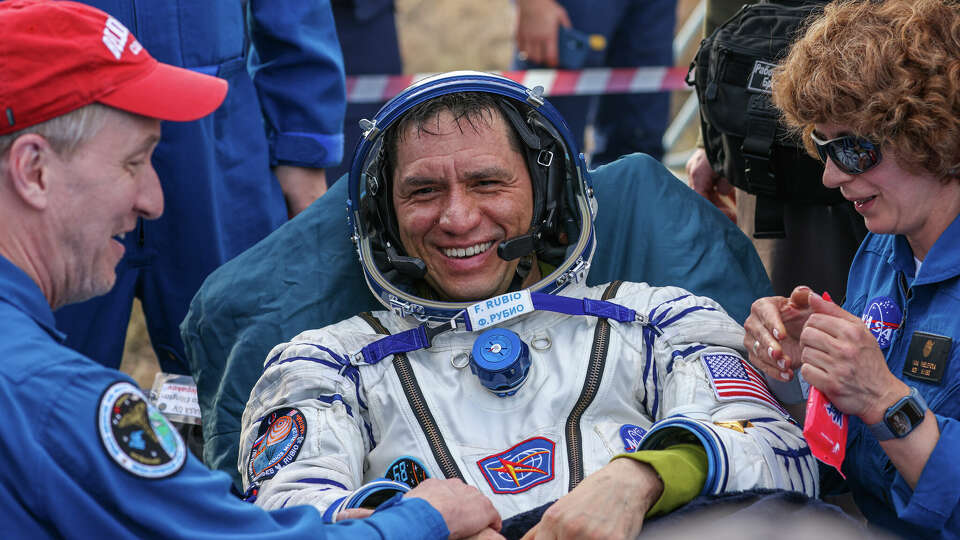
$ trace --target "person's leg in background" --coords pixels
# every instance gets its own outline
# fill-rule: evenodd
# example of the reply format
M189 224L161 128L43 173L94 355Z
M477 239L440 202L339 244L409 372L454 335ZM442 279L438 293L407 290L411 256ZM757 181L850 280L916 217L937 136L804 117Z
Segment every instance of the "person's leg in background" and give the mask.
M607 46L602 50L591 50L586 57L584 68L605 67L671 66L673 62L672 44L676 23L676 0L606 0L590 2L575 0L557 0L559 4L565 9L574 29L587 34L603 36ZM663 157L662 138L669 119L670 95L666 92L655 94L650 93L594 96L557 96L548 98L567 122L581 150L585 150L585 130L590 124L594 127L592 150L587 156L588 164L592 167L612 161L621 155L637 152L644 152L659 160ZM539 67L519 60L514 66L519 69Z
M393 0L336 0L332 3L335 22L344 60L345 75L401 74L403 70ZM351 103L348 100L344 123L344 157L339 166L327 168L327 181L330 186L351 168L350 158L362 134L359 125L359 120L373 118L383 103Z
M582 68L603 67L620 16L626 7L628 0L599 0L595 2L585 2L577 0L557 0L557 4L565 9L574 29L592 35L602 35L607 46L602 50L590 50L585 56ZM576 138L576 142L580 151L585 152L585 130L592 121L596 107L597 96L584 95L582 96L547 96L550 102L565 120L571 132ZM517 58L513 64L513 69L542 69L547 67Z
M605 95L600 97L599 104L593 124L595 147L590 159L591 166L596 166L613 161L622 155L641 151L661 161L664 153L662 139L669 122L670 104L670 92L654 93ZM677 0L630 0L618 15L619 23L607 48L605 67L673 66L673 40L676 23Z

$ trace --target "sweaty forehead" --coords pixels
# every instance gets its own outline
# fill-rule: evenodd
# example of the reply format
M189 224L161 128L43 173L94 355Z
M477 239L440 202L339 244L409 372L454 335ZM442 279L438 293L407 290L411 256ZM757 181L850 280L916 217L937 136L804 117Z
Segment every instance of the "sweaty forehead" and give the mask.
M449 161L458 167L485 168L499 166L503 167L521 157L510 143L505 122L497 114L474 119L456 118L448 111L443 111L427 124L407 126L396 147L394 176L405 176L415 170L430 169Z

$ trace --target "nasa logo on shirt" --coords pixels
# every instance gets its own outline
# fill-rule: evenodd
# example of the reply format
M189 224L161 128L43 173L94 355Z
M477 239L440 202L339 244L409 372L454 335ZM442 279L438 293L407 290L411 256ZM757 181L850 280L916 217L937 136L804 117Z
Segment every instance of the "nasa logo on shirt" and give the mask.
M620 429L620 437L624 444L624 451L629 452L635 451L639 446L643 438L646 434L646 430L639 426L632 424L623 424Z
M98 431L103 445L108 455L125 470L139 477L154 479L165 478L178 472L186 461L186 446L179 434L161 412L147 401L141 390L133 384L124 381L114 383L105 390L100 399L97 418Z
M869 301L861 317L863 322L876 339L880 348L885 349L890 345L894 331L899 328L902 321L902 314L901 310L894 300L887 296L878 296Z

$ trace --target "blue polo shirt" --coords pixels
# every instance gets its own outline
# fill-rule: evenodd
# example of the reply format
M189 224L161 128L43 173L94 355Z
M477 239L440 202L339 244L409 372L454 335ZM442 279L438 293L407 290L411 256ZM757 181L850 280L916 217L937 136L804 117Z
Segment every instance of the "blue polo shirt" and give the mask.
M845 309L862 317L878 341L892 373L910 386L917 388L935 414L939 425L940 438L922 473L916 488L911 490L871 434L857 418L851 418L846 458L842 467L857 504L869 521L908 538L957 538L960 534L960 467L956 462L960 451L960 371L960 280L960 223L959 216L935 242L916 276L913 254L904 236L868 234L853 261L849 276Z
M324 525L319 513L311 507L295 507L268 512L229 495L230 478L224 473L210 471L190 455L179 435L126 375L100 365L62 345L64 336L54 326L54 317L40 289L22 270L0 255L0 408L2 418L0 440L0 482L0 532L5 538L92 537L113 538L345 538L445 538L450 534L440 514L422 499L405 499L369 518Z

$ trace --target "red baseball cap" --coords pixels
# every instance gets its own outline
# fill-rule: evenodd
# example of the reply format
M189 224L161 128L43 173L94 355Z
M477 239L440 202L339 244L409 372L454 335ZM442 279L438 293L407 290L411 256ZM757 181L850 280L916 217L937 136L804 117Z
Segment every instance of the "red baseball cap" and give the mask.
M62 115L95 102L133 113L162 120L181 121L195 120L212 112L222 103L228 88L226 80L158 62L152 57L120 22L103 11L77 2L45 0L7 0L0 3L0 135L13 132Z

